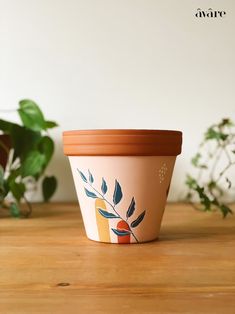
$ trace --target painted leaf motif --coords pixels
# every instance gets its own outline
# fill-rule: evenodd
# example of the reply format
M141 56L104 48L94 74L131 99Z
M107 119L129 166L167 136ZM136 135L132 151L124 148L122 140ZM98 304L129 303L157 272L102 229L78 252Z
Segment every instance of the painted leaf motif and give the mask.
M127 219L129 217L131 217L135 210L135 201L134 196L131 201L130 205L127 211L126 215Z
M145 211L141 213L136 220L135 220L131 223L131 227L133 228L137 227L144 218L145 214Z
M104 179L103 177L102 180L101 190L104 196L105 193L106 195L107 189L107 185L105 180Z
M121 187L118 181L116 179L115 182L115 188L113 198L113 202L116 206L121 200L123 195L122 192Z
M90 191L85 188L84 189L87 196L93 198L97 198L96 194Z
M104 217L107 218L120 218L112 213L106 211L100 208L98 208L99 213Z
M120 230L112 228L111 228L114 233L118 236L125 236L130 234L131 232L127 230Z
M89 179L90 183L93 183L94 181L93 175L91 173L89 169L88 171L89 175Z
M87 183L87 180L84 174L78 169L77 169L83 181Z

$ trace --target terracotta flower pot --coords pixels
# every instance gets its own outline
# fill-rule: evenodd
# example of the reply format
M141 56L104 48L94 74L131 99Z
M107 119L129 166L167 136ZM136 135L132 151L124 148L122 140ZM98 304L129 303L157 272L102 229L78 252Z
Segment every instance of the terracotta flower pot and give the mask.
M113 243L137 243L150 241L158 238L159 231L168 193L176 156L181 153L182 133L178 131L152 130L89 130L85 131L67 131L63 133L64 153L68 155L87 236L90 240Z

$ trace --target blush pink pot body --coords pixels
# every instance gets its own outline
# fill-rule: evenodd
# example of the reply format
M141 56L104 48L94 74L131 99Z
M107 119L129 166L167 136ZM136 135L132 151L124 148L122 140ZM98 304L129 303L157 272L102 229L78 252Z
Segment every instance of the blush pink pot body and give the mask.
M181 132L175 131L165 131L168 132L178 132L178 137L174 139L178 146L172 148L172 156L170 148L165 145L167 155L160 155L159 147L153 147L161 144L164 139L164 134L159 142L159 136L154 129L156 135L156 142L152 137L150 145L145 138L139 136L134 144L132 137L130 144L126 138L122 148L122 133L120 138L113 141L119 141L120 155L108 155L110 145L117 149L111 138L103 140L89 137L88 144L84 139L84 133L82 133L83 139L79 142L79 136L64 142L64 146L65 154L68 155L87 237L91 240L110 243L139 243L151 241L158 238L161 224L176 158L176 155L180 153L182 137ZM92 153L92 155L86 154L86 145L90 146L98 144L95 149L99 150L99 142L103 145L100 151ZM137 155L139 143L141 148L139 154L146 148L148 155ZM134 155L125 155L126 151L131 154L131 147L126 145L133 145ZM165 140L172 144L172 137ZM121 229L119 225L127 227ZM69 155L69 150L72 146L71 153ZM64 136L72 133L65 133ZM83 145L81 154L80 148ZM162 150L164 154L164 144ZM89 148L89 152L94 151Z

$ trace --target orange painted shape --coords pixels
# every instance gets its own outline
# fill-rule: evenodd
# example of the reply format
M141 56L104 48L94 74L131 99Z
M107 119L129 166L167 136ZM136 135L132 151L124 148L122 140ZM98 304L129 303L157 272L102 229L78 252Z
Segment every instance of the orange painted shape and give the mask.
M98 232L99 236L99 240L102 242L111 242L110 237L109 223L109 219L108 219L104 217L100 214L98 209L100 208L104 210L106 210L106 206L104 200L97 198L95 202L96 218Z
M130 230L129 226L126 221L122 220L118 222L117 227L118 230ZM123 236L118 236L118 243L130 243L130 233L129 235Z

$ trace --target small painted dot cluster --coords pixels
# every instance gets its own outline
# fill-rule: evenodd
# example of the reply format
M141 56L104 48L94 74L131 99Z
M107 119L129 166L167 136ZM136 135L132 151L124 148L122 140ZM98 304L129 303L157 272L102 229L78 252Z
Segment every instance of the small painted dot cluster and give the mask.
M164 180L166 173L168 169L167 168L166 163L163 163L163 164L159 170L159 178L161 184Z

